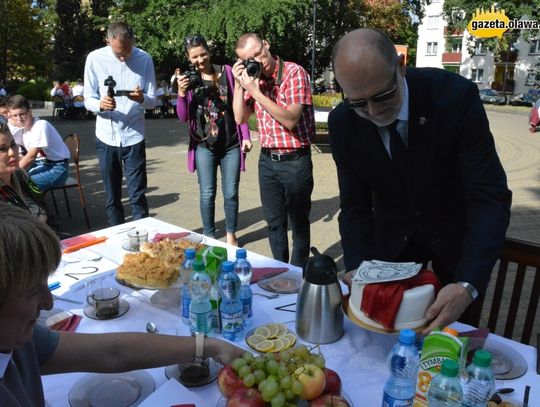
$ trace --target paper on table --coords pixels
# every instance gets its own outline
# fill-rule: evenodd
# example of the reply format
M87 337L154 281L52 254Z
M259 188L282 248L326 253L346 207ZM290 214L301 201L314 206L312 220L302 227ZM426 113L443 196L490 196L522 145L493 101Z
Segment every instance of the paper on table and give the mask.
M138 406L141 407L170 406L177 404L182 404L189 403L194 404L199 407L210 405L208 400L206 400L201 397L195 392L183 386L175 379L171 378L164 384L155 391ZM217 399L216 401L213 405L217 404Z
M379 283L383 282L401 280L412 277L418 274L422 267L422 264L411 262L387 262L376 260L369 261L363 261L355 272L352 279L355 281L362 283Z

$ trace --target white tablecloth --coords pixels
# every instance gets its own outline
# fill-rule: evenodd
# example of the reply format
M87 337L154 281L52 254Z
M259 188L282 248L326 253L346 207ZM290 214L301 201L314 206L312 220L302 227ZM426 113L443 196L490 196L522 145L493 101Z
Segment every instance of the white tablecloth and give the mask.
M114 278L114 270L126 252L121 245L126 242L128 229L135 227L148 230L151 238L155 233L179 232L185 229L151 218L141 220L94 232L94 236L106 236L110 238L106 242L64 256L62 264L49 282L60 281L62 287L52 292L62 297L84 301L84 283L64 275L65 272L93 271L82 267L96 267L110 285L118 287L122 293L122 297L130 303L130 310L122 317L106 321L98 321L85 317L81 306L59 300L55 301L55 309L69 310L84 316L79 326L76 332L103 332L144 331L147 321L153 321L159 326L175 326L181 334L189 335L189 328L181 321L178 311L158 308L151 303L152 290L135 291L116 282ZM338 342L320 346L328 367L337 371L341 376L344 389L357 407L376 407L381 405L383 384L387 377L386 356L397 337L371 332L355 325L345 318L343 336ZM488 340L503 342L524 356L528 364L528 372L517 380L497 381L497 388L510 387L515 389L514 398L522 400L526 384L531 386L529 407L540 407L540 376L536 374L536 348L490 334ZM254 317L251 327L274 321L285 323L294 331L294 312L276 311L275 307L296 302L296 293L270 300L254 295ZM85 373L43 376L43 382L46 400L51 407L69 407L68 391ZM178 394L176 403L195 403L198 407L215 406L221 396L215 382L205 386L189 389L182 386L174 386ZM248 251L248 258L254 267L274 267L287 266L292 270L288 273L300 273L300 269ZM148 369L158 387L167 382L163 368ZM229 260L235 259L235 248L216 240L206 238L207 244L227 247ZM457 323L453 326L460 331L471 330L468 326ZM234 343L249 350L242 339ZM252 287L254 292L264 292L255 283Z

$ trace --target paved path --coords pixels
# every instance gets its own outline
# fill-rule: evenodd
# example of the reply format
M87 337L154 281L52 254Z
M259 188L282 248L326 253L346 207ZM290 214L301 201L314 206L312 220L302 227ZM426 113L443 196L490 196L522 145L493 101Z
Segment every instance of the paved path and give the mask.
M151 214L163 220L192 230L201 231L200 223L197 177L186 170L188 134L187 127L175 118L147 120L148 198ZM506 170L513 195L512 219L508 234L512 237L540 243L540 133L533 135L528 132L526 110L513 110L511 114L501 109L487 107L492 130L502 162ZM313 155L315 185L312 197L313 202L311 216L312 245L334 258L338 263L339 270L343 268L337 217L339 209L339 198L335 166L329 152L323 148L321 152ZM239 226L238 235L240 244L252 251L271 256L260 204L257 174L257 159L260 149L257 141L247 159L247 171L241 174ZM108 227L104 206L104 195L95 152L94 135L95 121L70 121L54 120L54 124L63 136L76 131L82 138L81 155L82 175L93 230ZM86 231L76 192L71 190L70 195L74 216L70 221L65 215L58 219L59 231L77 235ZM225 238L222 193L218 193L216 214L218 238ZM37 114L47 118L52 112L45 110L36 110ZM128 215L130 205L126 205Z

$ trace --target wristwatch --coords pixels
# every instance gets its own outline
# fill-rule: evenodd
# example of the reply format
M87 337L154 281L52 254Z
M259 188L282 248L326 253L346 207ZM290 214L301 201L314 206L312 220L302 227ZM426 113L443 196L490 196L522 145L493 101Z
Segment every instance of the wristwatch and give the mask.
M467 282L461 281L460 281L456 283L456 284L460 285L465 288L472 298L473 301L477 299L479 295L477 290L476 290L474 286Z
M196 346L195 353L195 363L201 363L204 359L204 341L205 335L202 333L196 333L195 336L195 342Z

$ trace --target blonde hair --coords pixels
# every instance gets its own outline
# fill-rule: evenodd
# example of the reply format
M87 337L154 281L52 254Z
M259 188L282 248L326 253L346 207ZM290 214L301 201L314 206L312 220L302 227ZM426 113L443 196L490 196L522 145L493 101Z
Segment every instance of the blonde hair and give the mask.
M56 270L61 259L60 243L54 232L46 225L22 209L12 205L0 203L0 305L6 300L7 296L18 293L24 288L37 284Z

